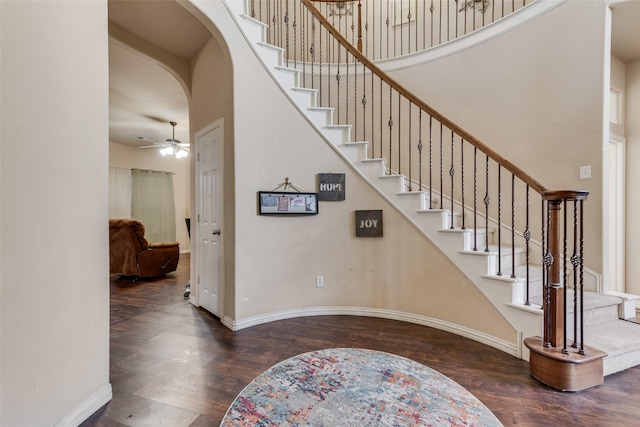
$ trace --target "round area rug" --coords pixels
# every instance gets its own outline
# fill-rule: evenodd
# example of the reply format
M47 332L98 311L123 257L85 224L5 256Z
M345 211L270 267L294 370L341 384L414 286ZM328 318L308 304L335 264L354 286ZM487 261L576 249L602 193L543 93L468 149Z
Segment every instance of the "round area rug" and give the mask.
M503 426L493 413L463 387L436 371L409 359L392 354L370 350L341 348L316 351L296 356L279 363L260 375L241 392L231 405L222 421L221 426L451 426Z

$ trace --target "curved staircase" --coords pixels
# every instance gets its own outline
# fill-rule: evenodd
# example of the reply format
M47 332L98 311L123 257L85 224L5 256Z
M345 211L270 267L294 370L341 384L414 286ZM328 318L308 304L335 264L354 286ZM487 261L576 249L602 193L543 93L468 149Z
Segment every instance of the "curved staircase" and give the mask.
M482 292L519 333L518 344L510 349L501 349L519 357L529 360L529 351L523 344L524 338L542 335L542 265L529 265L528 272L531 292L528 305L525 293L526 281L524 267L525 248L506 246L498 247L496 235L496 226L472 229L460 227L463 212L452 213L449 209L431 208L440 205L438 196L425 191L408 191L412 184L406 176L399 174L389 174L385 158L368 158L367 141L352 141L350 125L337 125L333 123L334 108L317 106L318 90L305 88L300 84L301 70L284 66L284 49L264 42L267 25L235 10L236 21L256 53L283 91L312 125L347 163L426 237L434 243ZM640 325L620 319L623 308L635 296L602 295L592 284L593 292L586 292L584 301L586 342L607 354L604 360L604 375L609 375L640 364ZM515 260L515 275L511 270L512 252ZM572 331L572 325L567 325L567 331Z

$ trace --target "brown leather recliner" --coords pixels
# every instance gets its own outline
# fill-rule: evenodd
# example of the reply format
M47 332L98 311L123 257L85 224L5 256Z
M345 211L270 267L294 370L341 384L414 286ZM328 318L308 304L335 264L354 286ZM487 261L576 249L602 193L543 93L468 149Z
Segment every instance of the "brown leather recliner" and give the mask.
M140 221L133 219L109 219L109 228L110 274L141 277L152 277L161 276L176 270L179 259L179 242L150 243L144 238L145 228Z

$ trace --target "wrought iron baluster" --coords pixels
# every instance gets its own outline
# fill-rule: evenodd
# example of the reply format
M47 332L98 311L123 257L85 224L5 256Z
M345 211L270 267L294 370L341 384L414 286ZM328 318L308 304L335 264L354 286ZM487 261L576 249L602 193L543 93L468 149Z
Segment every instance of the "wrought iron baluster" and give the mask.
M408 175L409 191L412 191L412 103L413 102L409 101L409 108L408 141L408 165L409 163L408 170Z
M524 234L526 253L526 282L525 293L526 291L525 305L529 306L531 305L530 298L530 242L531 236L529 216L530 201L529 198L530 189L529 185L526 185L526 197L525 220L526 221Z
M403 22L403 17L400 13L400 20L399 24L400 28L400 45L401 51L400 53L402 56L403 52L402 50L404 38L403 32L404 26L402 20ZM394 50L394 57L398 56L397 55L397 46L398 44L395 35L395 31L394 34L394 44L393 42ZM398 10L402 11L402 0L397 0L400 4L400 9ZM395 15L395 10L394 13L394 19L398 19Z
M336 68L336 74L335 78L336 82L336 110L338 122L339 124L343 123L341 117L340 111L341 107L340 98L341 89L340 83L341 85L341 75L340 71L341 65L341 46L338 42L337 52L338 51L337 57Z
M429 122L429 209L433 209L433 190L432 173L433 169L432 164L432 154L433 140L432 136L433 126L433 116L430 115Z
M450 219L450 229L454 229L454 179L455 175L454 160L454 133L452 129L451 134L451 141L450 168L449 173L451 180L451 191L450 198L451 202L450 204L451 208Z
M485 178L485 195L484 199L485 209L485 228L488 232L489 226L489 206L491 199L489 195L489 157L490 156L486 155ZM485 252L489 253L489 244L488 239L485 239Z
M516 175L512 174L511 187L511 247L512 251L511 258L511 265L512 271L511 278L516 278L515 255L515 194L515 176Z
M401 135L401 131L402 123L401 119L402 115L401 113L402 97L398 91L398 112L397 116L398 122L398 139L397 143L398 151L397 155L398 159L398 168L397 173L402 175L401 160L401 151L402 153L401 144L402 139Z
M554 260L550 250L550 241L551 225L549 201L546 201L546 221L547 239L545 244L544 267L545 272L544 291L544 302L543 306L544 312L544 323L545 327L543 345L548 348L552 348L551 339L551 315L549 307L550 307L550 270Z
M366 135L366 107L367 101L366 92L367 88L366 81L366 68L364 64L362 64L363 88L363 95L361 100L362 106L362 119L363 125L362 123L363 135L363 140L366 140L367 136Z
M444 124L440 123L440 148L439 152L440 156L440 171L439 169L440 175L440 208L444 210L444 205L443 178L443 125Z
M422 109L420 109L419 112L419 142L418 146L419 160L419 182L418 191L422 191L423 186L422 185L423 168L422 164L423 160L422 151L423 150L422 133L423 129L422 124Z
M573 340L572 347L577 349L578 338L577 334L578 322L578 275L579 261L577 252L578 248L578 244L577 240L578 236L577 229L578 224L577 219L578 219L577 210L577 202L574 201L573 210L573 253L571 261L573 268L573 285L574 289L573 294L573 326L574 324L573 333Z
M390 18L390 4L391 3L387 2L387 7L386 28L386 53L388 57L390 51L389 47L390 33L390 23L391 25Z
M353 68L354 70L353 74L354 96L354 111L353 115L354 119L353 127L354 131L353 141L359 141L358 136L358 78L357 65L358 63L357 58L353 57L354 64Z
M379 122L380 128L380 133L379 156L377 157L382 158L383 156L383 121L384 123L383 116L383 83L381 79L380 82L380 86L379 84L380 92L380 118Z
M464 175L464 140L461 136L460 144L461 170L461 213L462 217L461 220L462 222L461 227L464 231L465 227L465 198Z
M497 207L498 211L498 237L497 241L498 251L498 270L497 275L502 277L502 272L501 268L502 264L502 248L501 231L502 227L501 216L501 203L502 199L501 186L501 165L502 164L498 163L498 189L497 187L498 203Z
M433 35L434 27L434 17L433 13L434 11L434 7L433 0L431 0L430 11L431 21L430 30L431 28L430 41L430 47L433 47L433 39L434 33Z
M584 242L583 238L584 234L583 200L579 200L579 213L580 217L579 236L580 249L579 262L580 284L580 329L581 333L579 354L584 355L586 354L584 347Z
M477 223L477 147L474 146L473 163L473 216L474 242L473 251L478 251L477 244L477 236L478 232ZM485 240L488 241L489 237L488 230L485 230Z
M563 305L562 309L563 315L563 345L561 353L566 355L568 354L567 345L567 303L566 305L567 297L567 277L568 271L567 264L568 260L567 253L567 235L568 231L567 224L567 212L568 210L566 198L563 203L563 272L562 276L563 298Z
M287 1L285 4L284 19L283 17L285 36L285 51L287 52L286 59L286 65L289 66L289 62L291 55L291 53L289 45L289 36L290 38L289 29L289 4Z
M346 67L345 80L346 78L345 87L345 119L343 123L348 124L350 123L349 118L349 89L350 83L349 85L350 78L349 80L350 75L349 70L349 62L350 54L347 49L345 53L346 57Z
M391 174L392 158L392 144L393 123L392 112L393 111L392 104L392 100L393 90L391 86L389 88L389 119L388 123L389 129L389 156L388 163L387 174Z
M455 9L456 13L455 24L455 36L457 39L458 35L458 31L459 23L458 25L459 17L459 6L458 4L459 0L455 0ZM465 1L467 0L462 0Z

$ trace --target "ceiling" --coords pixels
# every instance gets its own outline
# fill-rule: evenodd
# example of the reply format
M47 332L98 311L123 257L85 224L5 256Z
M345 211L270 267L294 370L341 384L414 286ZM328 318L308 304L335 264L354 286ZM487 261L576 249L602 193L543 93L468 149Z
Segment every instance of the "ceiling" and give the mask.
M187 64L210 39L212 35L197 19L174 0L108 0L111 39L109 44L110 106L110 141L132 146L149 145L154 142L162 142L173 135L169 121L177 121L176 138L183 142L189 142L189 111L187 95L176 78L157 62L139 53L113 37L112 28L129 35L147 50L161 51L168 56ZM614 1L612 6L612 52L619 59L625 62L640 58L640 0Z
M173 0L108 0L110 33L109 50L109 80L110 112L109 135L110 141L132 146L150 145L154 142L161 143L172 136L171 120L177 122L175 137L182 142L189 142L189 108L187 94L177 79L167 69L151 58L128 46L131 41L140 49L184 63L188 68L189 62L208 41L211 37L210 33L194 16Z

